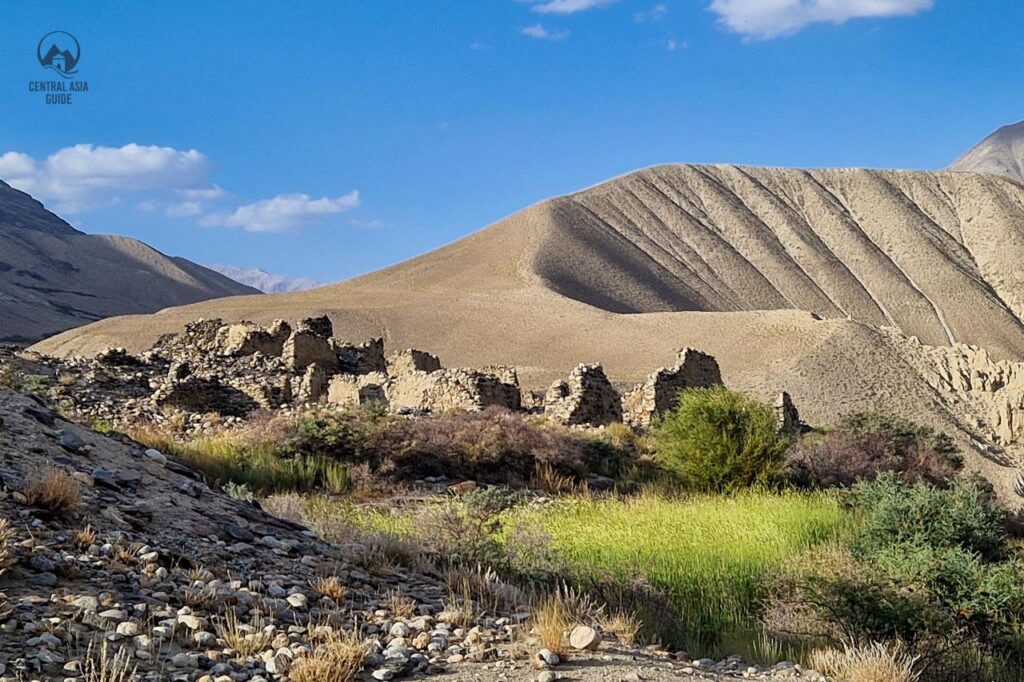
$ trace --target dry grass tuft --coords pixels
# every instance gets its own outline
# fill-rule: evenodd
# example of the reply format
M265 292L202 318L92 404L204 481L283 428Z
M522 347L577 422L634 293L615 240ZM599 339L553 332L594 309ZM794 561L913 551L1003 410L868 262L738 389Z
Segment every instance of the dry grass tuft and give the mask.
M835 649L815 650L811 655L811 663L816 670L829 676L837 682L914 682L919 679L919 673L914 672L914 667L919 657L908 655L900 643L893 645L875 642L867 646L857 647L846 646L842 651Z
M88 523L84 528L75 532L72 537L72 543L78 550L84 550L97 543L99 539L99 533Z
M399 589L394 589L389 591L385 601L386 608L390 611L393 616L400 619L412 619L416 614L416 605L415 601L403 595Z
M11 544L13 537L13 532L6 518L0 517L0 576L15 562L14 551Z
M464 567L453 567L446 570L444 576L450 595L462 595L463 599L477 602L480 612L494 615L511 610L517 610L529 601L527 595L519 588L502 580L492 568L478 565L474 568Z
M202 587L190 587L186 588L182 596L182 603L187 606L193 609L210 610L220 602L221 598L216 589L216 588L206 586Z
M369 652L366 642L361 640L355 631L339 633L336 631L315 648L311 656L297 661L288 678L293 682L352 682L363 668Z
M323 576L310 581L310 586L318 593L323 596L330 598L336 603L340 604L346 597L348 589L339 577L335 576Z
M562 657L568 654L568 643L566 634L570 625L570 614L563 599L558 595L551 595L542 599L535 608L532 626L539 638L541 646L550 650Z
M126 648L120 648L111 655L108 643L105 641L97 647L95 642L90 643L82 662L82 682L127 682L134 677L136 669L130 666L131 654Z
M38 474L27 480L24 493L29 505L48 510L60 516L67 516L73 513L81 499L81 489L79 483L69 474L63 470L51 465Z
M602 631L615 637L624 645L631 646L636 643L637 635L642 626L642 621L637 618L635 614L618 611L612 613L599 613L596 619L598 626Z
M264 628L264 620L258 611L253 612L250 624L245 623L240 620L236 612L232 609L227 611L223 619L216 622L215 627L218 635L227 647L233 650L239 658L254 656L271 647L274 638Z

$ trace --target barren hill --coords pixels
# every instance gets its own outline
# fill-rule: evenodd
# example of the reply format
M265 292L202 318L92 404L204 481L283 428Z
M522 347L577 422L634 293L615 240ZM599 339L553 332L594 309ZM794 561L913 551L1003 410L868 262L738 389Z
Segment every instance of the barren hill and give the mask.
M112 315L155 311L165 307L225 296L254 293L253 289L184 259L168 257L138 241L124 237L88 235L76 230L28 195L0 182L0 340L15 341L33 340Z
M791 392L806 417L819 424L856 409L886 409L983 439L972 420L988 416L956 414L948 398L923 376L910 336L933 346L968 344L987 348L994 359L1024 359L1024 271L1024 185L990 175L858 170L796 170L718 166L660 166L633 173L577 193L541 202L456 243L401 264L346 282L310 291L264 297L238 297L165 310L155 315L109 319L47 339L34 349L51 354L91 354L114 344L138 351L200 316L263 321L328 312L339 337L354 341L382 335L390 348L415 346L438 353L447 366L518 365L523 383L537 388L567 373L577 362L602 362L613 381L636 381L658 364L668 364L680 346L695 346L718 357L727 384L767 396L782 388Z
M1003 126L970 149L950 166L950 170L960 171L998 174L1024 183L1024 121L1011 125Z

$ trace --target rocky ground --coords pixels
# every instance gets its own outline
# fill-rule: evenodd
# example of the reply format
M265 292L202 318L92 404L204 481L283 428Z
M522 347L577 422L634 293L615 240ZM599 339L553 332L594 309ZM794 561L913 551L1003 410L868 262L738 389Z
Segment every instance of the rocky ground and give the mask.
M116 654L129 659L127 680L295 680L322 644L339 638L367 642L366 679L434 675L453 680L612 680L820 678L786 664L763 670L736 659L695 661L654 649L629 648L595 632L596 650L573 651L563 662L538 658L540 646L530 635L530 613L520 608L501 614L480 614L478 605L454 598L443 576L425 564L408 569L357 537L345 544L322 543L308 530L211 489L193 467L121 437L103 435L63 419L31 395L0 390L0 516L7 524L0 550L0 680L118 680L102 673L104 651L109 669Z

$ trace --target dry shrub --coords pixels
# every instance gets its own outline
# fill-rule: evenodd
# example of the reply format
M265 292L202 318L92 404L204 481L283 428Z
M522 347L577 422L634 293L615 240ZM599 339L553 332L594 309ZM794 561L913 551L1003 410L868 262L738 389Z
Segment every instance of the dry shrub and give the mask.
M915 682L920 676L913 670L918 658L907 654L902 645L873 642L867 646L859 647L845 646L843 650L833 649L817 650L811 653L812 666L818 671L830 676L837 682Z
M362 641L355 631L339 633L335 631L315 648L311 656L298 660L288 676L292 682L350 682L355 679L364 666L369 650L366 642Z
M95 529L88 523L84 528L75 532L72 537L72 543L78 550L85 550L98 542L99 535Z
M463 595L463 599L477 603L481 612L496 615L519 610L520 606L526 603L527 597L523 590L512 584L504 581L492 568L478 565L474 568L460 566L449 568L445 573L445 579L450 595Z
M182 597L182 603L187 606L195 610L209 611L223 600L214 587L205 586L203 587L189 587L184 590Z
M29 505L49 511L59 516L69 516L74 512L81 499L81 491L79 483L69 474L63 470L51 465L38 474L27 479L24 493Z
M414 617L416 613L416 605L415 601L403 595L401 591L397 589L393 589L389 591L385 600L385 606L391 613L395 617L399 619L410 619Z
M541 463L536 466L530 481L530 488L543 491L554 495L575 493L584 494L588 491L586 482L579 482L573 476L561 473L554 467L547 463Z
M224 618L215 623L217 633L227 647L235 651L237 658L242 659L255 655L271 647L273 640L272 635L264 629L264 620L258 611L254 612L248 624L241 621L236 612L232 609L226 612Z
M273 516L286 520L301 524L305 524L306 522L304 510L305 506L304 498L296 493L281 493L267 497L261 501L261 505L264 511Z
M132 656L129 650L121 647L111 655L108 643L105 641L97 647L95 642L90 643L82 662L82 675L79 679L85 682L127 682L135 677L136 668L130 666Z
M453 479L471 479L486 483L519 486L528 485L538 466L548 465L564 475L578 476L597 465L613 446L606 439L602 448L594 438L529 416L493 407L477 412L454 412L427 418L408 419L365 408L307 416L298 426L298 434L290 443L297 454L328 457L341 460L355 467L363 465L379 479L413 480L431 476L446 476Z
M600 613L597 618L597 624L602 631L615 637L624 645L631 646L636 643L637 636L643 624L635 614L618 611L610 613Z
M799 486L811 488L850 487L859 480L873 481L882 472L895 472L906 484L923 481L942 486L947 485L962 467L962 461L954 444L948 437L927 427L890 415L867 413L847 416L834 430L824 434L814 433L806 435L787 452L787 476Z
M449 592L448 597L443 603L443 610L438 619L462 628L469 628L476 622L480 620L477 609L477 605L474 601L470 584L464 581L454 584L449 582Z
M571 618L570 613L565 602L557 593L544 598L535 606L532 624L533 628L540 640L541 646L550 650L561 656L567 655L568 648L567 634L570 624L576 620Z
M336 576L323 576L310 581L310 586L318 593L323 596L331 599L336 603L341 603L345 598L349 589L340 578Z
M15 554L11 543L14 537L13 532L6 518L0 517L0 575L2 575L9 567L15 563Z

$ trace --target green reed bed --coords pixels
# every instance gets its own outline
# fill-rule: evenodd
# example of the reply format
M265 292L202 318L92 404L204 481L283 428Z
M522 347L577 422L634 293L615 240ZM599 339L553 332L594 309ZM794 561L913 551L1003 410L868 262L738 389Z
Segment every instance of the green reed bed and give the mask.
M646 496L630 500L574 498L546 508L521 510L519 522L543 527L551 537L554 546L578 579L612 578L623 581L643 580L665 593L672 601L690 646L707 650L737 632L756 629L756 617L772 571L788 559L842 532L848 521L836 498L822 494L797 494L746 493L733 496L702 496L674 499Z

